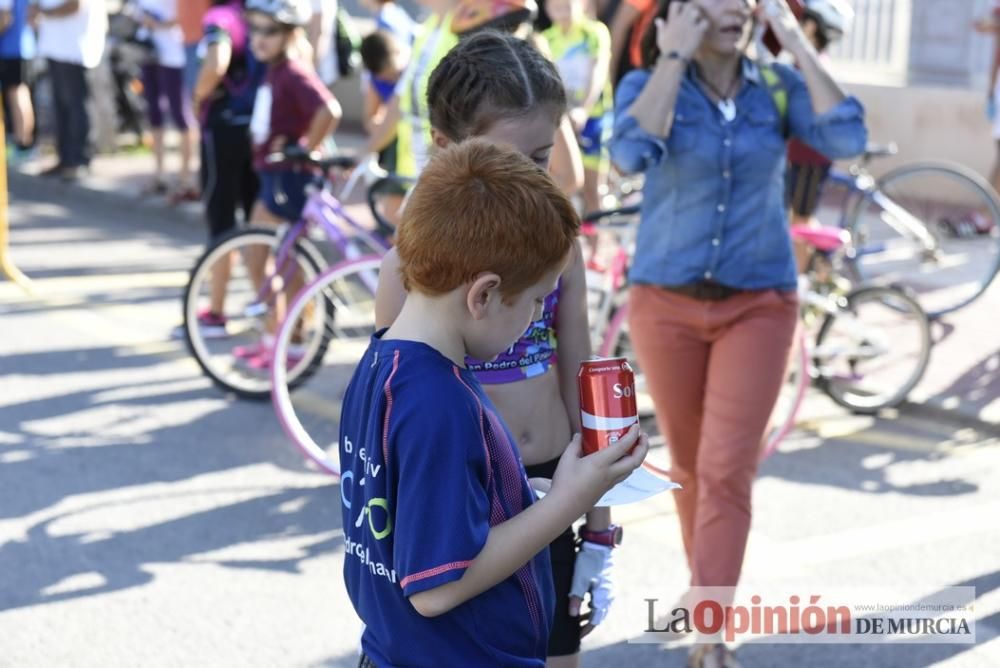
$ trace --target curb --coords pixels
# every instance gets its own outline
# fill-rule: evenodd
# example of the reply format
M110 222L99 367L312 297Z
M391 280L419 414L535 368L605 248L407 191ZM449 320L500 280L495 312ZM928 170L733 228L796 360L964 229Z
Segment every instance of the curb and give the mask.
M189 203L176 206L171 206L165 202L139 198L109 189L99 188L88 185L87 179L74 183L66 183L54 178L50 178L10 171L8 175L9 190L15 199L19 196L56 203L91 204L103 206L124 207L144 216L150 216L174 223L180 220L194 225L204 226L204 221L201 212L201 203Z

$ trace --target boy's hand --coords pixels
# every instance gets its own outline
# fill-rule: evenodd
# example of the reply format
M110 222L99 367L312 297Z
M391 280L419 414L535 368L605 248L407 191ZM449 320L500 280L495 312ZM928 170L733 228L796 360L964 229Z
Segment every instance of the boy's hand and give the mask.
M637 424L633 425L622 439L591 455L582 456L580 434L575 435L562 456L553 477L550 495L556 495L579 510L581 516L594 506L604 493L627 478L643 462L648 450L648 441Z

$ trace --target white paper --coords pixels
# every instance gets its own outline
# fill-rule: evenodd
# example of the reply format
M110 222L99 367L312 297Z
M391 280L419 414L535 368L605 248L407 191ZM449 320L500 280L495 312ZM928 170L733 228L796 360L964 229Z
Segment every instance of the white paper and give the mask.
M680 488L679 484L675 483L664 477L655 474L640 466L626 479L604 494L595 505L599 507L622 505L638 502L667 491ZM535 490L538 498L545 497L545 492Z

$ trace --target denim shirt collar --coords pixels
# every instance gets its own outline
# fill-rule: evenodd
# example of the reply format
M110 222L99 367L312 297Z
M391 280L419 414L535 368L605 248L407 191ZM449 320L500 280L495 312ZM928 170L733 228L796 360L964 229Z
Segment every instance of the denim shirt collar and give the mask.
M744 81L757 85L762 85L762 76L760 72L760 67L757 63L746 56L741 57L741 75ZM685 77L696 83L699 78L697 65L693 61L688 65Z

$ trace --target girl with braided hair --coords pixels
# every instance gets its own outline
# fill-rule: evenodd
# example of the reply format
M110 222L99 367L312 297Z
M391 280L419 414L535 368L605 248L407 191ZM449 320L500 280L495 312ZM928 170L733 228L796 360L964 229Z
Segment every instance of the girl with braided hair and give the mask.
M513 147L546 169L553 153L554 135L568 108L563 85L554 65L525 40L488 30L463 39L439 64L429 79L428 96L432 143L440 149L474 136ZM570 437L581 430L576 376L581 362L590 356L584 263L578 246L555 291L545 299L542 315L510 350L491 361L465 360L513 433L529 477L551 478ZM578 553L571 527L550 545L556 605L549 645L549 666L578 666L580 639L603 620L613 597L611 578L611 553L621 537L618 529L610 524L610 510L598 507L589 513L581 536L584 541ZM390 250L383 263L376 301L376 328L388 327L398 316L405 298L396 251ZM579 615L584 594L591 593L589 617Z

